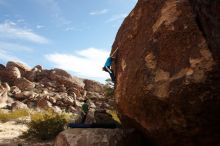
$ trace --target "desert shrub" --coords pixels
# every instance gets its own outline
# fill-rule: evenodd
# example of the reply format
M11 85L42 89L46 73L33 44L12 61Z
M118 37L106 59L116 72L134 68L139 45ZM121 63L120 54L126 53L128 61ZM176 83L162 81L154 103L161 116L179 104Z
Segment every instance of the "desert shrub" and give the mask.
M26 109L18 109L18 110L6 112L2 110L0 110L0 121L5 122L12 120L16 120L16 119L29 116L29 111Z
M52 111L53 110L48 110L48 111L32 113L31 117L31 121L28 125L29 129L27 133L27 135L31 136L44 140L46 140L54 138L59 133L64 130L64 126L67 124L71 117L72 116L63 113L59 114Z
M121 124L121 122L118 116L116 111L112 110L107 110L107 113L111 115L114 120L120 124Z
M109 97L114 95L114 86L111 80L112 79L106 79L105 82L106 82L104 88L105 96Z

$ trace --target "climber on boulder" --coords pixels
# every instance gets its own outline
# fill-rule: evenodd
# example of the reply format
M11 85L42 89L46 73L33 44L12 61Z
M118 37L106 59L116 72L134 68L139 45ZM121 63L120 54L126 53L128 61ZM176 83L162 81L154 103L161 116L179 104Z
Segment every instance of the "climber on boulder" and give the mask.
M104 70L102 71L105 71L109 73L112 81L113 83L115 81L115 77L113 72L111 68L112 62L113 57L112 59L112 57L108 57L104 66L102 69Z
M112 54L110 57L108 57L103 68L102 67L103 71L104 71L108 72L110 75L112 82L115 82L115 77L113 71L111 67L112 66L112 62L114 58L113 56L118 49L117 47L116 49Z

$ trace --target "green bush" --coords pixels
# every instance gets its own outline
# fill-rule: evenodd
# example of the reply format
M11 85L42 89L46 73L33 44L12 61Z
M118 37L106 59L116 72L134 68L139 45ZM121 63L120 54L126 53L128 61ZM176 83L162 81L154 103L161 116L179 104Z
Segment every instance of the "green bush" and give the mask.
M0 110L0 121L5 122L12 120L16 120L16 119L29 116L29 111L25 109L18 109L18 110L7 112L6 112L2 110Z
M46 140L51 139L58 135L58 133L59 133L64 130L64 127L66 123L70 120L70 115L64 114L65 113L59 114L52 111L47 111L43 112L33 113L31 116L31 121L28 125L29 129L27 133L27 135L42 139L42 140Z
M114 95L114 86L111 80L112 79L107 79L105 80L106 82L104 88L105 96L110 97Z

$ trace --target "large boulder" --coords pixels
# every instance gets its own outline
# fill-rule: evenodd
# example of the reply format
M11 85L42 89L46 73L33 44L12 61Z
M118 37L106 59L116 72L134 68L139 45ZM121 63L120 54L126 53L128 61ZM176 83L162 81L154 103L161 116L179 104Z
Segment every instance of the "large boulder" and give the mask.
M163 146L167 145L192 146L198 145L202 146L213 145L220 145L220 125L220 65L220 55L219 51L220 45L220 12L219 14L220 1L196 0L139 0L135 8L126 18L119 30L114 43L112 53L117 47L119 48L115 55L116 59L114 61L113 69L116 75L115 95L118 107L123 123L129 126L133 126L144 132L155 144Z
M6 67L2 64L0 64L0 70L4 70Z
M48 79L51 80L56 81L57 85L62 85L68 90L72 90L72 88L76 88L75 89L80 92L76 92L76 91L74 92L78 95L76 96L82 96L83 91L84 87L84 83L81 81L80 80L80 79L77 80L74 78L67 76L67 73L66 75L64 70L62 73L62 70L51 70L48 76Z
M29 67L21 63L17 62L10 61L6 64L6 68L17 67L21 73L22 76L24 76L26 72L31 70Z
M56 68L50 71L54 72L57 76L58 75L68 78L72 78L72 76L64 70Z
M34 81L36 80L37 76L39 71L36 69L37 70L33 70L26 72L25 77L27 79L33 82Z
M14 92L15 92L14 96L16 100L31 99L35 98L38 94L34 93L36 92L30 91L24 91L22 92L17 88L15 88ZM15 90L17 89L17 91Z
M11 78L9 79L13 80L19 78L21 78L21 74L19 69L17 67L11 66L6 68L8 69L6 70L8 74L9 74Z
M21 78L21 74L18 68L16 67L14 67L10 66L10 67L0 70L0 80L4 82L7 82L11 84L15 81L13 80L15 80L19 78Z
M104 129L100 128L98 129L69 129L62 132L58 135L55 141L54 146L118 146L120 140L122 139L123 135L123 131L120 129Z
M21 77L23 78L20 78L14 81L14 86L16 86L23 91L24 90L30 90L34 88L35 86L35 84L34 83L30 81L25 78Z
M49 78L53 79L61 83L62 84L66 85L68 87L71 85L69 84L74 84L80 87L80 88L84 88L84 84L82 80L76 77L73 77L65 71L61 69L52 69L54 70L50 70L50 73Z
M100 129L95 128L91 129L89 128L85 129L82 128L78 129L69 129L62 132L56 137L54 144L54 146L150 146L151 144L147 142L146 141L145 137L144 137L137 131L133 129L125 129L127 130L119 129L108 129L98 128Z
M85 88L85 90L94 92L103 93L104 89L104 85L95 81L90 80L86 79L84 80L85 86L84 90Z

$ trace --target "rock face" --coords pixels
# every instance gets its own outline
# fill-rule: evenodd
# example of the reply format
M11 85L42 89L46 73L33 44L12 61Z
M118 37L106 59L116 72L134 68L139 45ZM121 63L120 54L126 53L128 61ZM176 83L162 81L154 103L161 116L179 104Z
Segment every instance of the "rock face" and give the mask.
M14 62L10 61L6 64L6 68L17 67L23 76L28 70L29 72L30 68L21 63L17 62Z
M85 99L89 99L89 106L92 112L87 115L87 122L90 121L91 122L94 118L94 111L102 109L105 110L111 109L114 107L114 103L111 102L113 98L105 98L104 93L104 85L94 81L86 80L81 79L76 77L73 77L68 73L64 70L55 68L50 70L45 69L44 70L42 66L38 65L31 69L22 64L18 62L13 62L11 61L7 63L6 68L4 65L0 65L0 108L15 109L26 108L43 109L41 110L50 108L56 112L69 112L75 115L78 115L79 119L81 118L82 106Z
M150 143L147 143L145 138L137 131L133 129L125 129L127 130L119 129L113 129L93 128L81 129L83 128L79 129L68 129L60 133L56 138L54 144L54 146L150 146Z
M123 134L122 130L118 129L103 129L99 128L101 129L70 129L63 132L58 135L55 141L55 142L54 146L118 146L119 141L122 139L122 134Z
M219 71L220 55L219 51L220 45L220 14L219 16L220 1L196 0L139 0L135 8L127 17L119 30L114 43L112 53L117 47L119 48L117 52L113 67L117 79L116 81L115 94L119 110L124 123L138 128L144 132L155 144L163 146L169 145L190 146L198 145L202 146L211 145L220 145L220 125L220 69Z
M103 87L105 87L101 84L97 82L90 80L86 79L84 80L85 86L85 90L90 91L96 92L100 93L103 92Z
M8 95L7 96L7 91L0 83L0 108L5 107L3 106L7 105Z

